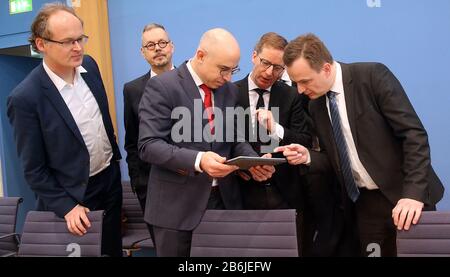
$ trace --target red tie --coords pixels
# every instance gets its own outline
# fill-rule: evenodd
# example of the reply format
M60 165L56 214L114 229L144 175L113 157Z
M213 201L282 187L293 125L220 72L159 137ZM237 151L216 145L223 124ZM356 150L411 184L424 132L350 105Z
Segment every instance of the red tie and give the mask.
M208 121L210 126L211 133L213 136L215 132L214 123L214 116L212 102L212 92L210 88L204 84L200 85L200 87L204 92L205 93L204 102L204 107L207 113L208 117Z

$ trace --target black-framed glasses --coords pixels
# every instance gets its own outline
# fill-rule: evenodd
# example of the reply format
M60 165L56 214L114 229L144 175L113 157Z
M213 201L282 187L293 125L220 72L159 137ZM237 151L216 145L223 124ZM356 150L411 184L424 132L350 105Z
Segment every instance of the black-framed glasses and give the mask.
M222 77L225 77L230 74L233 75L239 72L240 70L240 68L239 67L231 68L223 67L219 67L220 69L220 73Z
M142 46L148 50L153 50L156 48L156 44L157 45L162 49L166 47L171 41L170 40L166 41L165 40L161 40L157 42L148 42L146 45Z
M273 67L273 71L272 71L274 75L276 75L281 73L284 71L285 67L281 65L271 63L271 62L259 56L257 57L260 59L260 63L264 68L264 70L266 70L270 68L271 66Z
M88 36L84 35L83 35L76 39L71 39L63 41L58 41L47 38L41 38L44 40L49 42L56 43L60 45L65 48L72 48L77 42L80 46L84 46L87 42L89 38Z

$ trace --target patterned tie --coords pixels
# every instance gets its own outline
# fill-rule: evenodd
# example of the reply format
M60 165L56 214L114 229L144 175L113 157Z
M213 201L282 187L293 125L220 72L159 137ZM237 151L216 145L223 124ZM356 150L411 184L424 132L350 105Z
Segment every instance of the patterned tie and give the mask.
M341 170L343 175L345 186L349 197L354 203L358 198L360 193L353 176L349 156L347 145L343 134L341 125L341 121L336 100L336 93L330 90L327 94L329 101L330 113L332 121L332 125L335 141L337 147L340 160Z
M210 88L204 84L200 85L200 87L204 92L205 93L204 102L204 107L207 113L208 118L208 122L210 126L211 134L214 135L215 133L214 120L214 116L212 102L212 92Z

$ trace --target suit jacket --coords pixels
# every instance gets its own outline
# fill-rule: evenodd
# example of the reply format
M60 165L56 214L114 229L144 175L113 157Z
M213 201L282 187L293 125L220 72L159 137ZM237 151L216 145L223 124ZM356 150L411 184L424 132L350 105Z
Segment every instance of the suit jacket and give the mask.
M138 149L139 123L138 112L139 104L141 99L147 82L150 78L150 70L148 73L136 79L125 84L123 89L124 99L124 108L125 138L125 149L127 152L126 162L127 161L131 185L134 187L146 187L147 185L149 174L151 168L150 164L142 161L139 157Z
M17 149L24 171L25 178L32 189L38 197L37 209L52 211L62 217L83 200L89 178L89 171L90 157L82 136L65 102L41 64L32 71L11 93L7 101L7 114L12 125ZM97 64L91 57L85 55L82 66L88 71L80 74L95 97L102 115L103 122L113 151L113 162L121 158L114 134L113 126L110 117L106 93Z
M306 115L301 105L300 96L293 88L277 80L270 89L269 111L274 107L279 107L279 117L278 122L284 129L284 138L278 143L281 145L287 145L293 143L303 144L307 147L311 147L311 141L310 128L307 124ZM300 183L298 172L294 170L287 164L276 165L276 171L269 182L277 187L284 200L288 203L290 207L299 208L302 204L299 198ZM248 79L248 75L247 77L235 83L239 89L238 105L246 109L250 106L249 98ZM247 182L241 180L242 184L242 189L247 189L249 185L261 186L257 181L251 180ZM245 137L249 141L249 132L253 129L249 127L250 125L250 120L246 120Z
M194 103L203 110L203 103L198 89L185 64L178 68L150 79L147 84L139 108L140 125L139 140L139 153L141 159L152 164L152 168L149 179L145 219L150 224L161 227L182 230L192 230L198 225L207 205L211 190L212 178L205 173L198 174L195 169L195 161L199 151L212 151L228 159L232 157L232 152L238 155L257 156L249 144L242 142L207 142L200 131L206 129L209 134L208 120L202 117L202 112L194 113ZM240 209L242 205L239 187L234 175L230 173L227 177L218 179L222 199L227 209ZM227 117L226 107L235 107L237 99L237 88L231 83L227 83L214 91L214 106L224 111L223 122ZM186 140L173 140L171 133L184 119L191 127L183 130ZM171 118L172 111L178 107L184 108L184 114L180 117ZM217 114L214 120L217 135L220 139L220 118ZM224 138L228 132L223 132ZM195 137L200 132L200 137Z
M427 134L423 126L400 83L385 65L378 63L363 63L345 64L341 63L346 104L349 121L359 158L369 174L385 196L395 205L400 198L411 198L432 206L442 198L444 189L441 183L431 166L430 157L430 151ZM326 94L318 99L310 101L310 111L316 126L322 152L311 151L311 171L333 170L343 185L343 179L339 164L339 160L332 129L326 106Z

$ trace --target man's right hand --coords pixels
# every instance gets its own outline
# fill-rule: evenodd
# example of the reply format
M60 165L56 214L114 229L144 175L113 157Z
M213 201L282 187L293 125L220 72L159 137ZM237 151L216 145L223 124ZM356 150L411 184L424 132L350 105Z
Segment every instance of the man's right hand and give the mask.
M67 223L68 230L73 234L75 235L82 236L87 233L87 232L86 228L90 228L91 226L89 219L87 218L87 214L90 210L89 209L78 204L78 205L74 207L71 211L67 213L64 217Z
M286 158L289 164L293 165L306 164L308 161L309 153L308 149L301 145L297 144L291 144L284 146L278 147L274 149L274 152L283 152L283 154Z
M219 178L224 177L236 170L240 168L239 167L230 165L225 165L226 158L222 157L214 152L208 151L203 154L200 163L200 168L213 178Z

